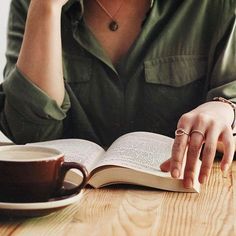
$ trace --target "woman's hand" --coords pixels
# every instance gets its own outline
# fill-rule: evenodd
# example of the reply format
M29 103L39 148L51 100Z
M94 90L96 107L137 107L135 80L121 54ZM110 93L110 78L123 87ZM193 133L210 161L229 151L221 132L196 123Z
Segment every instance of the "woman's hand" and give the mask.
M177 178L180 176L181 169L185 152L187 151L186 156L186 165L184 171L184 186L187 188L191 188L193 184L197 160L199 157L201 150L202 162L199 175L199 182L204 183L208 180L215 156L218 142L222 142L224 149L224 154L221 163L221 170L226 171L229 167L233 159L235 147L231 126L233 118L233 110L230 105L222 102L208 102L201 105L195 109L183 115L180 119L177 126L177 130L180 129L179 134L181 135L176 135L172 149L172 157L161 165L161 171L171 171L172 177ZM181 130L185 132L184 134Z
M70 0L45 0L47 1L43 0L31 0L31 5L33 4L37 4L43 6L41 5L54 6L58 6L56 7L61 8Z

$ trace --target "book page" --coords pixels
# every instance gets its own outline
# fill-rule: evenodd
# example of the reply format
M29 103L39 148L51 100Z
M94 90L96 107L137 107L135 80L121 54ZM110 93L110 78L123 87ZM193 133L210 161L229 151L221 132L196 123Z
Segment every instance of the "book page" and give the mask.
M54 148L60 151L65 154L65 161L72 162L77 162L83 164L87 169L90 172L95 164L101 157L105 151L98 145L92 142L86 140L78 139L58 139L60 140L56 140L41 142L28 144L26 145L37 146L42 146L52 148Z
M160 168L160 164L164 161L170 158L171 154L171 150L173 142L173 139L162 135L152 133L144 132L134 132L122 136L115 141L104 155L102 159L96 167L100 167L106 165L116 165L120 166L157 174L159 171L161 176L168 176L171 174L167 173L161 172Z

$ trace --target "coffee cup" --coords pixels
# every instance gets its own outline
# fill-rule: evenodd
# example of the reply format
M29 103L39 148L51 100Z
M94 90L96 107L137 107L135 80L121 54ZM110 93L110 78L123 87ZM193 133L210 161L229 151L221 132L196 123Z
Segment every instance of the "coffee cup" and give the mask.
M85 186L87 177L87 171L85 167L78 163L64 161L64 154L57 150L52 148L43 147L14 145L15 146L10 146L0 147L0 201L9 202L40 202L47 201L51 198L56 197L61 197L78 193ZM72 189L65 189L63 186L65 175L71 169L78 169L81 173L83 177L82 182Z

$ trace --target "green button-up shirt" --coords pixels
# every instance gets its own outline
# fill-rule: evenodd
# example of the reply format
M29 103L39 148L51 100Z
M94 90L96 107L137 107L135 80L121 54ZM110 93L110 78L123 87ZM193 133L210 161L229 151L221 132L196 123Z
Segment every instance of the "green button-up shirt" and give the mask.
M150 131L173 136L179 118L183 114L215 96L223 96L236 102L236 30L235 11L236 1L232 0L154 0L150 10L142 26L142 31L125 56L114 66L101 47L97 40L87 27L83 19L83 1L75 0L70 1L63 7L62 19L63 66L66 91L63 105L60 107L42 91L23 76L15 66L22 42L29 0L13 0L11 4L8 32L7 62L4 73L5 79L1 96L2 109L1 114L1 128L7 136L17 143L22 143L69 137L89 139L103 145L107 146L121 134L137 130Z

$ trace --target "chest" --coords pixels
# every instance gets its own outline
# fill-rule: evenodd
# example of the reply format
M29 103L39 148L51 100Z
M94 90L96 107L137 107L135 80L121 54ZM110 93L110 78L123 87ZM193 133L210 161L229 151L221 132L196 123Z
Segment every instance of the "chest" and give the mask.
M91 31L94 35L109 58L114 65L124 56L125 56L134 43L141 31L142 27L143 20L145 19L146 14L150 7L150 1L144 0L139 2L139 4L134 5L123 3L123 9L121 8L116 17L115 20L117 22L118 28L117 30L113 31L109 29L109 25L113 19L109 15L106 11L99 6L97 6L95 1L91 2L86 0L84 17L86 23Z

